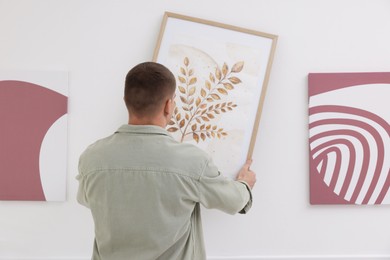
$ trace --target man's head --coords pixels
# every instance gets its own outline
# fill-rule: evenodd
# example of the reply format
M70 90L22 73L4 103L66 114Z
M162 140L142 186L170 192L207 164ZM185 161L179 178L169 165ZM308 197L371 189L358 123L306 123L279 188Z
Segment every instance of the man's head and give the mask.
M124 99L130 115L139 118L153 118L165 112L167 102L171 102L173 107L172 98L175 92L176 84L174 75L164 66L160 64L152 62L146 62L138 65L131 69L127 74L125 82ZM168 108L172 110L172 106Z

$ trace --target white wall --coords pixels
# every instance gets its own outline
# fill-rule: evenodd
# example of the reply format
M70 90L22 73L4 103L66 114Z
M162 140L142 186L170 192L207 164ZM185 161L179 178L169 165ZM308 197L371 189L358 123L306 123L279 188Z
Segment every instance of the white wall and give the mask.
M89 259L93 236L93 225L90 212L76 203L77 183L74 178L77 173L78 157L88 144L111 133L128 118L122 101L123 80L128 69L142 61L151 60L164 11L170 11L279 35L279 39L255 149L253 169L258 173L258 183L254 191L254 206L247 216L230 216L210 210L204 213L204 225L208 254L213 257L241 259L246 255L252 259L312 259L318 256L327 256L331 259L359 259L390 259L390 206L313 206L309 205L308 166L307 96L307 76L309 72L390 71L390 1L386 0L212 0L146 0L142 1L118 0L0 0L0 69L43 70L66 70L70 72L68 194L67 203L17 202L0 201L0 259Z

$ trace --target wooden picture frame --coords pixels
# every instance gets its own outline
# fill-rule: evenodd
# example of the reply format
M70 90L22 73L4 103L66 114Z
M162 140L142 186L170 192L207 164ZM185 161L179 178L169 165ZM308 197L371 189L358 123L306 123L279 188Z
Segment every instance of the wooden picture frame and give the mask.
M164 16L153 57L153 61L160 63L168 67L174 74L177 82L176 107L173 117L167 128L178 141L191 142L210 153L215 163L224 174L231 176L235 175L247 158L252 158L255 143L277 41L277 36L270 34L197 18L166 12Z

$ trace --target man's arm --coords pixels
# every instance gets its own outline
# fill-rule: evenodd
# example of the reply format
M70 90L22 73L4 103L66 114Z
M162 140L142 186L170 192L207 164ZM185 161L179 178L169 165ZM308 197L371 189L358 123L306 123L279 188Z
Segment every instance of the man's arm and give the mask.
M248 161L240 171L236 180L231 180L223 176L221 176L216 167L210 160L205 168L203 175L199 180L198 184L199 194L199 202L207 208L212 208L220 210L230 214L241 213L246 213L252 205L252 196L251 191L256 181L256 177L253 171L249 169L251 161Z
M80 204L85 206L89 208L89 205L86 196L86 192L85 188L86 184L84 176L80 173L76 177L76 178L79 182L79 186L77 196L77 200Z

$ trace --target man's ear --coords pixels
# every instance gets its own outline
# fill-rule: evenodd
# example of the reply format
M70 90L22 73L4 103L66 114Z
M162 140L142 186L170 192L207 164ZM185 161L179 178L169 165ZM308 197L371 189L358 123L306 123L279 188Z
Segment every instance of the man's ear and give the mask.
M173 99L169 98L171 99L169 99L165 102L164 111L164 115L167 116L171 114L172 114L174 103Z

